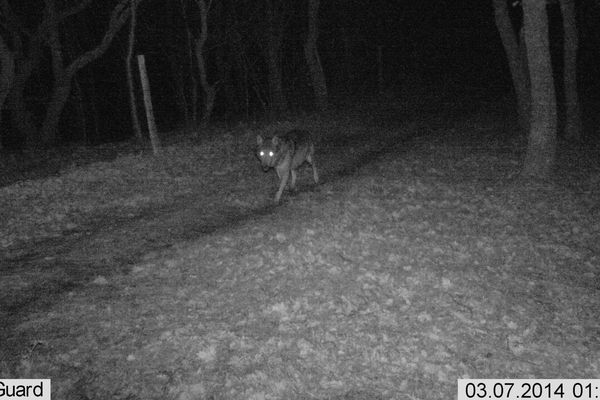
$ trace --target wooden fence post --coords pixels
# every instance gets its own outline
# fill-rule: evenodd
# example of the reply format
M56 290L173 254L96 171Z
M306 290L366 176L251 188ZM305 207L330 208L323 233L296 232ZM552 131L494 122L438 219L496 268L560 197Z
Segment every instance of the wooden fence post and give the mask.
M144 55L138 55L137 57L143 94L145 108L150 140L155 156L161 152L161 144L157 132L153 111L149 81L147 75Z

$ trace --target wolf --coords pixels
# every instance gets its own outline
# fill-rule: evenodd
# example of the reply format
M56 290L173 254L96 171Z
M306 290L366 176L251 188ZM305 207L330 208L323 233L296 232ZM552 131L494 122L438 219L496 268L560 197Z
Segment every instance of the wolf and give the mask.
M305 162L311 165L315 184L318 184L319 178L314 158L314 143L310 133L304 130L295 129L286 133L276 135L271 139L265 139L260 135L257 136L257 149L256 154L262 165L263 171L267 172L269 169L274 168L280 180L280 185L275 197L275 203L279 203L283 191L291 174L290 190L295 190L295 186L297 174L297 169Z

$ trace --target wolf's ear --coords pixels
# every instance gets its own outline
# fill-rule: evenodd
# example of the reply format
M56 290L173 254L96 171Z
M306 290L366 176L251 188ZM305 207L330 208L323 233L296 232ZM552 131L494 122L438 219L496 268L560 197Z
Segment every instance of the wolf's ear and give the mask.
M272 139L272 143L275 147L276 146L280 143L280 138L278 136L274 136Z
M263 141L263 139L261 135L257 135L257 145L260 146L262 145Z

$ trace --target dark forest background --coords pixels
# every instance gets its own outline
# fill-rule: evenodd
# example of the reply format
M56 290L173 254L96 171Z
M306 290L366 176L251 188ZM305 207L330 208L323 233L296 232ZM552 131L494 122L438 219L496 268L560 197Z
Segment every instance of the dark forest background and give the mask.
M336 0L321 2L318 17L318 50L326 81L330 102L338 98L359 102L374 95L400 99L404 93L433 88L455 91L457 102L468 101L468 96L475 92L491 99L511 95L512 87L505 54L494 21L492 1L381 0L366 2ZM133 136L125 68L130 21L127 1L3 0L0 35L19 61L16 47L21 46L24 55L36 58L31 75L24 85L24 102L38 130L48 108L55 78L48 36L40 35L38 55L30 56L36 33L51 3L59 12L86 3L82 9L61 21L58 30L65 65L99 44L106 33L113 9L123 3L122 20L105 52L75 73L53 144L77 143L94 144L129 139ZM208 3L208 35L204 50L208 83L216 87L216 95L211 121L233 122L314 109L314 100L303 48L307 33L307 2L283 0L251 1L214 0ZM203 113L203 103L193 46L200 33L200 15L197 2L186 0L138 0L134 53L145 54L157 126L161 132L186 128L196 130ZM593 110L600 97L598 56L600 52L600 6L597 1L583 0L576 3L580 36L579 55L579 86L588 128L586 135L591 134L596 123ZM269 14L282 32L279 56L285 105L273 107L273 94L269 87L267 61L264 50L267 32L271 29ZM2 110L0 130L3 147L9 151L34 144L10 117L10 93ZM560 84L562 36L559 3L548 4L554 72ZM522 12L518 2L510 2L511 18L518 31ZM138 109L144 125L139 79L134 57L134 72ZM11 17L19 21L19 29L11 25ZM559 100L562 89L557 85Z

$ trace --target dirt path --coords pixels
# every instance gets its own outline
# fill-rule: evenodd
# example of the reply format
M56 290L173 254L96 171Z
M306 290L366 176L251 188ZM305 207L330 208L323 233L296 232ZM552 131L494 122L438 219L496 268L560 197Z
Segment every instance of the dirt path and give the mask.
M155 257L176 244L228 229L278 211L270 199L274 179L272 174L264 175L255 168L246 176L248 162L238 165L231 171L221 176L219 191L213 191L208 187L199 186L191 193L178 197L173 201L158 207L149 207L133 214L119 211L95 216L81 225L82 229L72 230L57 238L45 239L0 252L4 280L27 281L24 285L12 284L0 297L0 317L3 321L2 337L13 337L12 329L27 319L30 313L49 309L66 295L83 287L98 276L108 278L115 274L127 274L135 263ZM360 168L392 152L401 152L404 145L414 136L421 134L429 125L394 132L381 123L371 126L380 139L374 140L361 129L351 135L341 131L324 138L318 149L319 165L321 169L321 184L327 184L353 174ZM253 187L262 199L259 204L223 205L218 198L224 193L235 196L243 197L249 186ZM300 192L308 192L321 190L300 181ZM240 187L237 181L240 177L252 180L253 184ZM21 345L11 346L13 355L23 350ZM391 133L390 137L380 134L385 129Z

